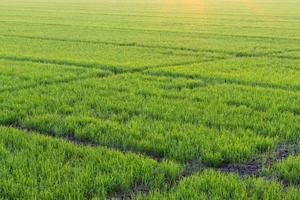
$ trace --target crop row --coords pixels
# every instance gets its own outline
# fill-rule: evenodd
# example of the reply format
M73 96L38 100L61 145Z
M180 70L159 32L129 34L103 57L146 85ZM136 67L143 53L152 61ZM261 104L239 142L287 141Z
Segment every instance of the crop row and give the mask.
M126 2L121 5L116 7L106 3L96 1L87 3L92 7L86 8L74 6L74 7L67 3L54 6L45 2L44 6L38 6L30 7L20 4L17 10L14 5L7 7L8 3L4 4L1 18L8 20L22 19L27 22L46 22L53 25L60 23L68 25L80 26L87 25L94 27L92 32L96 33L101 28L97 29L93 26L108 26L113 28L120 27L127 28L131 27L143 30L152 29L187 32L189 31L208 32L232 34L257 35L271 36L292 37L296 35L299 31L295 25L295 16L298 13L290 9L288 15L284 12L286 8L278 6L278 2L271 3L259 2L263 6L275 9L278 13L272 13L276 16L273 16L268 13L254 13L248 9L244 9L243 2L230 1L224 2L214 5L214 2L205 2L206 6L213 10L209 12L201 12L184 8L183 2L175 3L170 10L161 9L165 7L164 2L158 2L146 3L143 5L136 3L132 6ZM71 7L66 9L66 4ZM79 6L83 3L79 1ZM223 12L226 7L227 12ZM280 15L280 19L276 18Z
M32 133L27 133L10 128L0 127L0 197L7 199L68 199L103 199L115 193L121 194L131 192L136 187L141 186L149 190L153 190L162 189L172 183L182 170L182 167L174 163L165 161L161 163L129 153L125 154L104 148L94 148L74 145L74 144Z
M194 200L219 199L243 199L248 200L252 199L285 200L299 199L300 195L299 188L295 187L285 187L278 182L274 181L270 182L261 178L247 178L243 179L234 174L227 175L217 172L210 170L205 170L204 172L198 173L190 177L184 179L174 188L171 191L163 193L153 193L148 196L147 199L190 199Z
M265 169L266 174L269 176L273 176L287 184L292 184L299 185L300 183L300 157L299 155L297 156L290 156L287 158L276 163L270 168ZM299 151L299 149L296 150Z
M273 58L241 58L218 60L202 63L197 63L186 66L180 66L166 67L155 69L150 69L149 72L155 75L165 75L173 77L181 77L205 79L211 82L217 81L263 87L275 88L300 91L300 60Z
M44 86L12 92L3 92L0 99L2 112L0 118L0 122L5 125L14 125L36 130L58 136L72 136L76 139L118 148L132 149L160 157L164 157L180 161L199 160L212 165L219 165L223 163L244 161L252 157L259 152L263 152L275 146L278 140L299 140L298 134L299 130L298 102L300 98L298 94L281 90L264 89L224 84L211 85L197 80L177 79L162 77L147 76L139 74L125 74L100 79L94 78L75 82Z
M23 38L15 37L6 37L0 36L1 47L0 48L0 58L14 57L26 59L53 60L63 63L78 63L82 65L92 65L99 66L99 68L107 68L123 70L129 69L137 69L145 67L151 67L169 65L173 65L183 63L199 62L224 57L222 54L201 52L197 54L190 54L185 51L174 51L166 49L159 49L154 51L151 49L125 45L116 46L107 44L90 43L74 41L70 41L62 39Z
M80 198L91 199L104 199L110 196L120 196L127 193L143 199L207 199L207 197L217 199L298 199L300 192L296 187L289 186L285 187L276 181L270 182L260 178L247 178L243 179L233 174L226 175L212 170L206 170L183 179L175 186L169 188L175 181L182 171L182 166L169 161L158 162L130 153L126 154L100 147L79 146L69 142L40 135L33 132L25 132L10 128L0 127L0 174L2 178L0 185L0 197L5 198L43 198L76 199ZM298 172L300 159L291 157L286 160L273 166L277 176L281 175L286 182L298 183L299 179ZM144 191L149 191L146 197Z
M129 43L134 43L142 45L168 46L173 47L192 48L201 50L202 48L208 49L228 51L230 50L234 51L241 50L243 46L250 53L251 49L255 53L266 51L269 52L279 47L284 47L283 44L289 44L288 47L297 47L300 38L296 38L296 36L288 37L285 35L281 35L281 37L273 37L265 33L269 31L274 31L274 29L270 28L266 30L262 27L246 27L245 30L249 34L233 32L232 26L227 28L231 31L220 33L226 28L222 27L222 23L216 25L219 29L210 28L209 24L200 24L193 29L188 31L182 31L183 25L181 25L176 28L161 28L155 27L151 28L143 26L144 25L137 26L138 22L130 26L124 26L122 23L113 25L109 24L102 24L100 25L96 23L88 25L70 25L70 19L63 23L55 23L51 21L42 23L41 22L31 23L20 21L20 23L18 18L0 22L3 27L0 33L3 34L7 34L26 35L40 37L49 37L50 33L52 38L67 38L75 40L97 41ZM267 42L274 41L271 45L272 49L267 44ZM232 43L231 47L224 48L227 43L227 44ZM250 49L251 45L253 48L253 43L258 46L255 48ZM294 29L295 35L299 32L298 29ZM287 22L281 25L293 25ZM288 28L286 31L292 32ZM72 34L76 30L76 35ZM196 29L200 27L200 31ZM101 34L101 38L97 37ZM212 46L213 43L217 46Z
M0 91L7 90L17 90L18 88L22 88L41 85L49 83L63 82L67 80L78 80L82 78L89 77L101 77L109 75L111 73L97 69L86 69L81 67L69 66L64 66L52 64L44 64L40 63L24 62L10 61L0 60Z
M14 3L6 2L1 10L0 51L0 57L7 56L14 57L25 57L44 60L58 60L66 62L88 63L104 67L119 68L129 68L152 67L174 64L198 62L215 58L230 57L265 56L280 56L272 52L279 52L281 56L295 59L299 58L298 52L286 53L285 51L296 50L299 45L299 27L290 8L289 15L280 12L286 8L273 3L272 7L278 8L276 16L280 16L280 20L266 14L256 13L255 17L246 10L230 6L234 1L222 3L221 12L195 13L188 9L175 15L159 9L160 2L147 3L153 9L137 4L150 13L143 17L138 8L133 8L125 1L120 8L101 2L78 3L89 7L74 6L66 10L64 2L54 6L44 2L43 6L37 5L18 4L17 9ZM210 1L207 6L211 5L213 10L221 7ZM224 13L224 6L234 13ZM180 3L178 8L183 9ZM133 9L136 14L130 13ZM178 20L174 23L174 17ZM97 8L92 7L95 3Z

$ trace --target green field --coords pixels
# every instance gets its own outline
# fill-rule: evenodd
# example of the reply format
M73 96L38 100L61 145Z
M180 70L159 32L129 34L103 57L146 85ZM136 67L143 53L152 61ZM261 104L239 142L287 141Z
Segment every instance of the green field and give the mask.
M270 199L300 199L300 1L295 0L70 0L0 0L0 199L205 199L209 200Z

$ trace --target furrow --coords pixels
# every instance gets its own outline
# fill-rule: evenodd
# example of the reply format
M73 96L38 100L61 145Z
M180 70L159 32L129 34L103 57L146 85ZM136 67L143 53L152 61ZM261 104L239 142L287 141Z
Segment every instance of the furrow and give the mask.
M41 63L42 64L52 64L64 66L69 66L85 68L90 68L106 70L116 74L123 73L126 71L121 68L123 67L116 66L112 66L96 64L88 63L81 63L70 61L58 60L50 59L38 58L28 57L10 56L4 55L0 55L0 60L5 60L21 62Z
M160 73L152 72L146 72L143 74L154 76L162 77L181 78L200 80L210 84L231 84L245 86L262 88L267 89L279 90L283 90L291 92L299 92L300 90L300 86L295 86L291 87L282 85L265 83L251 82L250 81L238 80L222 78L215 78L203 76L196 76L196 77L185 75L178 74L174 74L159 72Z
M278 51L274 51L263 53L258 54L254 53L234 52L230 51L215 50L205 49L201 49L185 47L175 47L159 45L155 45L139 44L135 42L130 43L110 42L91 40L74 39L60 38L47 37L35 36L22 35L8 34L0 34L0 36L5 37L22 38L26 39L39 40L58 41L63 42L68 42L85 43L96 44L111 45L121 47L131 47L140 48L157 49L161 49L179 51L185 51L196 54L197 56L197 53L218 53L223 54L228 56L241 57L256 57L271 56L271 58L273 54L276 54L284 52L282 50ZM206 35L210 36L210 33ZM292 51L294 50L293 48Z
M42 86L47 86L60 84L67 83L89 79L95 77L103 78L106 77L111 76L107 74L108 75L104 75L98 76L99 75L93 76L88 76L78 77L70 78L59 80L53 81L49 81L41 83L37 83L24 86L11 87L9 88L0 89L0 93L7 92L12 92L19 91L23 90L32 89Z
M134 42L132 43L109 42L101 41L86 40L74 39L58 38L44 37L32 36L18 35L4 34L0 34L0 36L5 37L24 38L26 39L41 40L57 41L64 42L71 42L84 43L97 44L112 45L122 47L130 47L145 48L166 49L171 50L188 51L196 53L200 51L197 49L181 47L170 47L158 45L154 45L138 44ZM204 51L200 50L202 51L200 52L206 52Z
M60 136L55 136L55 134L51 132L42 132L37 129L25 127L26 126L21 125L16 122L16 123L7 124L2 126L8 127L20 130L29 134L33 132L37 133L41 135L45 135L50 137L57 138L70 142L74 144L84 146L97 148L95 147L104 147L108 149L125 153L132 153L143 156L143 157L147 158L152 159L158 162L162 162L164 158L154 154L150 154L138 151L134 149L126 148L119 146L120 147L114 146L114 147L106 145L101 145L97 143L89 141L84 140L80 140L71 134L62 137Z

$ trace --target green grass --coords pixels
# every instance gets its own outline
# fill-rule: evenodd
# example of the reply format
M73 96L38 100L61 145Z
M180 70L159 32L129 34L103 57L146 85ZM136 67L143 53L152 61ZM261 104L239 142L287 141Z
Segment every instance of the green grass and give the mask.
M87 141L107 146L133 149L152 155L183 161L199 160L211 165L219 165L225 163L244 161L252 157L258 152L263 152L275 146L278 140L275 134L271 135L268 131L276 131L287 123L279 116L274 115L272 111L262 112L243 107L231 106L214 96L215 90L221 90L226 94L225 89L221 86L210 85L206 87L199 81L187 81L183 79L159 78L140 75L119 75L100 79L93 79L45 87L37 87L33 89L3 93L0 102L7 102L0 107L4 114L0 118L3 125L13 124L57 136L71 136L83 141ZM295 116L294 122L289 122L296 130L298 120ZM223 117L218 114L223 112L228 112ZM263 124L257 124L259 120L265 120ZM273 119L266 123L269 117ZM243 92L237 88L239 94ZM240 121L242 117L246 121ZM286 114L292 118L293 115Z
M281 159L283 160L279 161L272 166L265 169L264 170L265 174L271 176L278 179L282 181L286 184L291 184L296 185L296 186L300 184L300 156L298 155L291 155L286 158L287 159ZM293 151L297 151L300 149L295 147L294 146Z
M299 177L298 154L282 160L272 160L273 165L263 165L257 170L258 177L246 177L218 172L218 167L242 165L254 159L268 160L268 154L275 157L279 145L298 144L300 140L300 25L299 21L300 3L296 0L180 0L50 0L1 0L0 8L0 199L102 199L129 195L136 198L187 199L299 199Z
M273 171L275 175L287 182L298 184L300 183L300 160L299 156L295 157L290 156L285 160L278 163L274 166L272 171Z
M300 72L299 70L300 60L295 60L279 58L269 58L265 57L259 58L239 58L214 61L206 63L200 63L187 66L169 67L149 70L150 74L163 75L196 78L214 81L220 81L239 84L262 87L275 88L300 91Z
M209 170L196 174L188 178L183 179L175 188L168 192L164 193L153 193L146 198L151 199L204 199L266 199L270 200L293 199L299 199L300 191L295 187L285 187L277 182L269 182L260 178L250 178L242 179L236 175L225 175L221 173Z
M97 70L87 70L81 67L69 66L62 67L58 65L51 64L33 63L7 61L0 61L0 68L1 72L0 77L0 91L11 90L16 90L28 87L40 86L41 85L52 84L87 78L97 77L101 77L110 75L111 73L105 71Z
M201 53L190 56L189 52L183 51L179 51L173 52L172 50L164 49L158 49L153 52L153 49L136 47L133 45L111 45L107 44L88 42L72 41L44 39L37 39L2 37L0 35L0 40L2 44L0 52L0 58L16 61L22 60L32 62L43 62L52 64L71 65L80 65L86 67L92 68L109 69L113 71L127 71L166 65L173 65L197 62L214 59L215 55L211 53ZM27 48L29 44L31 48Z
M67 199L98 198L102 199L109 195L128 192L133 189L135 185L142 185L150 189L157 189L165 187L167 182L175 181L176 176L180 173L181 167L175 163L167 162L157 163L156 161L138 156L131 153L125 154L111 150L99 147L95 148L91 147L79 146L71 143L42 136L32 133L28 133L9 128L0 127L0 173L1 177L0 190L0 194L1 198L10 199L16 199L20 198L31 199Z

